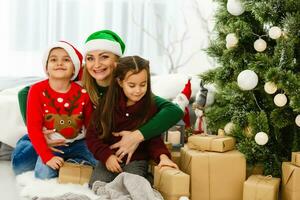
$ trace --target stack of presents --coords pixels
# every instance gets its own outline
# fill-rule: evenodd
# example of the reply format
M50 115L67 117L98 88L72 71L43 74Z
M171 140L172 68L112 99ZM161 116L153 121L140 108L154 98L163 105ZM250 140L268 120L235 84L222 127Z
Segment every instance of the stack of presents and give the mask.
M172 159L179 166L180 170L169 168L164 168L160 169L153 163L151 167L154 178L154 188L160 191L165 200L177 200L182 197L186 197L192 200L277 200L280 196L279 190L281 181L281 194L282 200L300 200L300 152L292 152L292 162L282 162L282 179L261 175L263 170L253 170L248 175L246 180L246 160L243 154L235 149L235 138L227 136L207 135L200 134L189 136L187 143L180 148L172 148L174 145L167 145L171 151ZM92 167L78 164L66 164L60 170L59 183L77 183L82 184L87 183L92 172Z
M300 152L292 152L292 162L282 162L282 179L269 176L262 176L262 170L255 170L246 175L246 160L243 154L235 149L235 138L227 136L207 135L200 134L188 137L188 141L179 151L172 149L172 158L178 165L181 170L172 169L168 168L160 170L154 167L154 188L160 191L165 200L177 200L184 195L192 200L277 200L281 197L282 200L300 200Z

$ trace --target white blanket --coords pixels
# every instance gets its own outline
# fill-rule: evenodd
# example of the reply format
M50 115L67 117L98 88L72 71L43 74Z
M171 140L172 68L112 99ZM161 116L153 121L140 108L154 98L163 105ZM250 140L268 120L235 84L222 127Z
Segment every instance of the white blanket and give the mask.
M18 97L17 95L19 90L23 88L25 86L21 86L10 89L7 89L0 92L0 142L6 143L7 144L15 148L17 140L21 137L26 133L26 128L21 115L18 102Z
M89 189L87 184L83 185L75 184L58 184L57 179L58 178L55 178L47 180L41 180L34 177L34 173L33 171L29 171L29 172L24 173L17 176L16 179L18 185L20 189L20 196L24 199L31 199L34 197L54 197L66 194L67 193L79 194L88 196L91 200L96 200L94 199L100 198L92 192L93 191Z
M119 174L111 183L107 183L96 181L93 186L93 191L89 189L87 184L83 185L75 184L57 184L57 178L46 180L41 180L34 178L33 170L17 176L17 181L18 185L21 189L20 194L22 198L34 199L43 200L63 200L67 199L80 200L137 200L163 200L163 198L159 192L152 188L150 184L146 179L142 177L137 175L124 172Z

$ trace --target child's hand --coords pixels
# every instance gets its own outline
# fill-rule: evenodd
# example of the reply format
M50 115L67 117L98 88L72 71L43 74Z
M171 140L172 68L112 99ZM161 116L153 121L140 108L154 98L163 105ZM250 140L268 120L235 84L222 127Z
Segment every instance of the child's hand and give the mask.
M46 164L47 165L51 168L55 170L57 170L62 166L64 162L63 158L56 156L52 157Z
M117 173L121 173L123 171L119 163L122 163L122 160L116 156L115 155L111 155L107 160L105 164L107 169L112 172Z
M169 157L164 154L163 154L161 155L160 156L160 161L158 165L159 168L165 167L166 166L171 167L177 169L179 169L177 165L170 159L169 158Z

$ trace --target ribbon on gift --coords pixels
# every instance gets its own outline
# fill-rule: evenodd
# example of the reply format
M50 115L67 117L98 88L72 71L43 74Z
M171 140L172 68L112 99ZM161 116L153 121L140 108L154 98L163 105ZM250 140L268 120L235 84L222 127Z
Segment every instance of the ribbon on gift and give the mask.
M181 163L181 168L182 166L183 171L189 174L191 174L191 164L192 158L190 155L188 160L187 158L187 152L183 151L181 151L182 160L186 162ZM207 161L208 159L207 166L208 183L207 185L208 187L208 200L212 199L211 198L211 195L210 195L212 191L210 190L212 190L210 186L211 174L210 156L209 152L205 151L200 152L203 153L206 157L207 155Z
M292 157L291 162L292 164L297 166L300 167L300 152L292 152Z
M265 176L261 175L251 175L247 181L246 181L249 186L254 185L252 188L254 187L254 196L251 195L251 199L256 200L275 199L277 199L278 194L279 184L280 180L278 178L274 178L270 175Z

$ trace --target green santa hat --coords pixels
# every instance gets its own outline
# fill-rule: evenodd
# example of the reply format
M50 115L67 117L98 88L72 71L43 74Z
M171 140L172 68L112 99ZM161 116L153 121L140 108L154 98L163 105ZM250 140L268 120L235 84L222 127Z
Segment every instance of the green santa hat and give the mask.
M125 45L121 38L115 33L113 31L107 30L102 30L93 33L88 37L85 43L84 50L84 55L86 55L88 51L89 52L95 50L104 50L115 54L119 56L122 56L125 50Z

